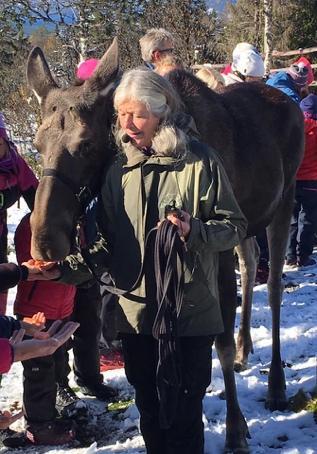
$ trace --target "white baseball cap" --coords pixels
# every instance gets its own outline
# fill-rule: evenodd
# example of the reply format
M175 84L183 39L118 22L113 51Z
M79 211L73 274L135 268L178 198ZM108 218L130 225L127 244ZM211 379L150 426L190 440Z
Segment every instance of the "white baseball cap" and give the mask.
M239 58L235 60L232 65L232 71L238 71L241 75L245 76L258 77L263 78L265 73L264 63L262 58L260 54L251 50L246 50L240 54Z

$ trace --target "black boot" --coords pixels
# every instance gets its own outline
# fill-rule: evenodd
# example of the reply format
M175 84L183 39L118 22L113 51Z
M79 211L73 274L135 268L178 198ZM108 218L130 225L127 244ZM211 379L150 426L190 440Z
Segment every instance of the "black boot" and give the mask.
M66 385L62 386L57 384L56 408L61 416L66 418L75 419L87 417L88 411L88 407L86 403L81 399L75 393L70 386Z
M103 383L96 383L98 384L90 385L80 386L80 391L85 395L93 396L100 400L104 401L116 399L118 397L118 393L117 392L114 388L107 385Z

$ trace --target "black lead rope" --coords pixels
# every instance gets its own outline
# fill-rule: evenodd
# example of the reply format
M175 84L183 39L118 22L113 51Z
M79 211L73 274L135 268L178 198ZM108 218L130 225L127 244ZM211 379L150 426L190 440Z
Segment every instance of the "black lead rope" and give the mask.
M157 300L158 308L152 331L153 337L158 340L158 361L156 377L158 394L160 403L160 427L167 430L172 424L176 415L178 403L178 399L182 381L181 376L181 361L177 325L182 305L184 289L183 255L184 249L184 244L179 235L177 227L168 220L164 220L158 228L155 242L154 259L156 283L157 283Z
M157 388L160 404L160 425L162 429L167 429L172 425L177 411L178 399L182 381L181 376L181 362L177 327L183 301L184 287L184 274L183 270L184 254L184 244L179 235L177 227L168 220L164 220L158 227L153 229L148 233L145 243L145 252L149 243L149 237L156 232L154 248L154 266L157 289L156 296L158 307L152 330L153 337L158 341L158 362L156 376ZM83 257L88 267L98 282L102 285L103 289L113 294L126 296L139 286L144 274L144 260L137 280L129 290L122 290L103 281L96 274L88 253L83 251Z

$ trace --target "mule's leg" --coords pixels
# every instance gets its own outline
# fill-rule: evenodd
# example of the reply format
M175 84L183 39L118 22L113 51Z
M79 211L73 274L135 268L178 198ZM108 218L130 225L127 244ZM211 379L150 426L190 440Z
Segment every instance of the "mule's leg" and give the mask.
M267 227L270 258L270 269L268 283L268 288L269 302L272 314L272 358L268 381L268 394L266 403L266 407L273 411L276 410L284 410L287 406L287 401L285 391L285 378L281 360L280 345L280 308L283 290L282 279L282 274L290 223L291 216L294 204L294 187L291 187L284 196L282 201L277 209L271 224Z
M239 265L241 274L242 296L242 301L240 325L237 341L237 352L234 367L235 371L239 372L247 368L248 358L249 353L253 352L253 348L250 330L251 320L251 315L253 292L259 254L259 248L255 237L251 237L243 240L236 248L239 259Z
M224 333L216 337L216 346L224 377L227 410L226 427L226 439L225 452L230 453L240 454L249 452L248 445L246 439L249 435L247 424L240 409L237 397L237 393L233 368L235 355L234 328L237 293L233 251L228 251L220 254L219 267L219 294L223 320L224 322Z

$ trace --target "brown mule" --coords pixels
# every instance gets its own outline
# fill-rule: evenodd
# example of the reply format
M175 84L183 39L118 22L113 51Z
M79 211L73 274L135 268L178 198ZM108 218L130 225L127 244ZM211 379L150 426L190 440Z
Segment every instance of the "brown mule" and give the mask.
M301 112L297 105L281 92L259 83L248 83L233 85L222 94L216 94L191 74L182 70L176 70L169 75L187 110L193 117L203 140L215 149L221 157L240 205L249 222L249 236L253 235L267 226L271 263L268 285L270 306L272 310L272 360L269 378L268 407L273 410L286 408L285 382L280 353L280 307L282 292L281 280L288 230L293 203L295 175L303 154L303 121ZM62 89L58 88L52 77L41 49L36 48L31 52L28 63L28 81L41 103L43 121L36 135L36 145L42 155L45 170L37 192L35 206L31 221L33 234L32 245L32 257L47 260L61 260L69 253L75 224L81 210L79 199L85 199L85 195L98 179L99 171L114 152L111 140L112 102L112 89L119 69L117 44L116 39L105 54L92 78L79 85ZM248 452L247 438L248 429L238 403L233 367L235 358L234 327L236 300L236 284L233 251L220 254L219 288L225 332L217 337L216 344L224 375L227 404L227 419L226 452L243 453ZM252 345L248 332L250 321L250 309L247 309L239 337L240 354L245 362ZM251 239L245 241L244 250L249 251ZM250 254L246 253L245 262L248 266Z

